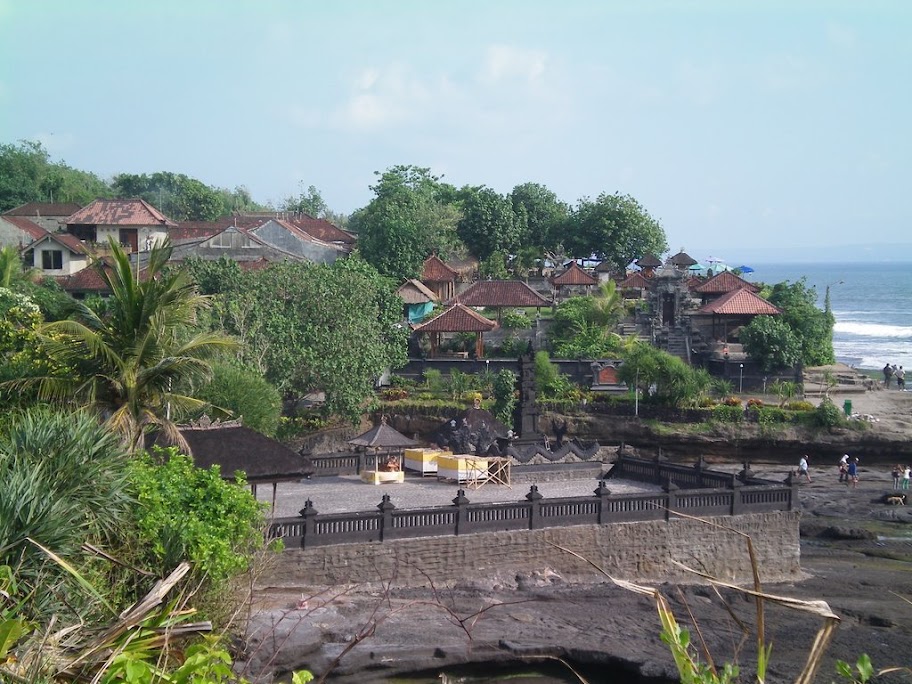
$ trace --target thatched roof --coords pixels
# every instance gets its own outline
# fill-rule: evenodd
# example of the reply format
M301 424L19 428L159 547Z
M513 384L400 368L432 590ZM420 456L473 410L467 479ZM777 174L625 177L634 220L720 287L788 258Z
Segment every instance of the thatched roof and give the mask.
M572 261L566 269L561 273L551 278L550 281L554 286L571 286L582 285L589 286L598 284L598 279L588 274L578 265L576 261Z
M384 421L364 433L348 441L348 443L354 446L360 446L373 448L396 449L414 447L419 445L419 443L407 437L388 425Z
M242 471L250 484L298 480L314 472L309 460L281 443L235 421L222 423L209 421L206 416L198 423L179 427L180 433L189 445L195 465L201 468L208 468L214 465L220 466L222 477L231 480L236 472ZM160 436L152 439L153 443L162 444Z

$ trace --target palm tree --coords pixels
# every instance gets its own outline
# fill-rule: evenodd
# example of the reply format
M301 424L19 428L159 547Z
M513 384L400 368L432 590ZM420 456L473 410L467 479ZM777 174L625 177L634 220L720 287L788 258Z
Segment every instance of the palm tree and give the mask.
M131 450L139 449L145 428L156 425L171 442L187 448L173 420L205 406L205 402L175 390L208 379L211 373L209 360L237 344L232 339L218 333L199 333L195 331L198 312L208 306L208 298L199 294L186 270L165 270L172 248L167 242L150 250L146 269L140 278L121 246L111 240L112 268L101 270L101 275L112 294L102 315L80 301L72 319L43 325L41 339L51 358L72 371L64 377L56 376L16 381L23 384L38 383L39 395L44 400L89 406L98 412L111 428L122 436Z
M17 284L24 281L29 281L37 273L36 269L28 269L24 267L22 260L18 251L14 246L7 246L0 249L0 287L7 288L12 288Z

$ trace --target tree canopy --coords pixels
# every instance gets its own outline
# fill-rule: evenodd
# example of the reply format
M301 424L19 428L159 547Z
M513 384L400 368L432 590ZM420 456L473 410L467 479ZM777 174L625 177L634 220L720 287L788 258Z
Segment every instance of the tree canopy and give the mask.
M773 285L766 298L773 304L782 310L781 320L791 329L797 339L800 349L800 359L803 364L813 366L834 363L835 357L832 342L832 334L835 321L831 313L817 307L817 294L815 288L808 287L805 277L793 283L787 281Z
M602 193L594 201L584 197L570 214L565 245L573 254L584 256L593 255L614 265L618 270L622 270L631 262L647 253L660 254L667 250L667 240L661 225L631 195L611 194Z
M511 200L486 187L465 187L460 190L459 196L463 214L457 229L459 237L475 256L484 261L496 253L506 255L518 249L520 237L516 222Z
M520 244L526 247L531 246L537 248L539 253L552 250L564 240L561 232L569 215L569 206L557 198L556 194L543 185L531 182L514 186L510 196L515 216L515 224L518 231Z
M173 219L180 221L189 220L210 221L235 211L259 210L264 208L253 202L245 188L237 188L233 191L208 186L198 180L179 173L165 172L158 172L151 174L139 174L121 173L114 177L111 189L116 197L127 198L139 197L145 200Z

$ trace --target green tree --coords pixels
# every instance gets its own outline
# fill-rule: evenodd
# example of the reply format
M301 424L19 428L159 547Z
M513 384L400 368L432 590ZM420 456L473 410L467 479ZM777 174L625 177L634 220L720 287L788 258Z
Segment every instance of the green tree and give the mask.
M564 239L561 233L569 215L569 206L557 198L556 194L543 185L529 182L515 186L510 195L520 242L524 246L534 247L540 255L544 251L553 249Z
M790 328L797 338L800 345L800 360L806 365L826 365L835 361L832 339L834 320L831 313L818 308L816 289L807 286L806 278L802 278L798 281L793 283L786 281L773 286L767 299L782 310L781 320Z
M459 237L471 253L483 261L495 253L508 254L518 249L520 236L515 222L512 203L510 199L487 187L475 187L465 186L458 193L463 213L457 229Z
M621 339L613 330L623 311L623 301L613 281L601 284L593 296L577 296L569 298L558 305L549 333L550 340L556 356L563 358L600 358L615 354L620 347Z
M190 220L211 221L227 213L229 208L224 205L224 197L220 191L186 175L169 172L157 172L150 175L122 173L115 176L113 180L113 189L117 197L139 197L145 200L173 219L180 221Z
M169 243L151 249L143 278L137 278L128 256L116 242L111 241L112 269L101 273L112 295L107 301L107 313L103 317L82 302L78 304L74 319L49 323L43 327L42 346L53 361L72 370L66 377L50 376L24 379L13 385L38 386L39 394L45 400L67 404L76 403L94 408L112 429L122 435L131 449L139 448L145 428L155 425L177 442L181 439L173 421L203 407L205 402L174 390L179 386L208 379L210 372L209 360L236 344L222 334L196 331L197 315L208 301L197 292L188 273L181 271L166 272L164 267L172 251Z
M282 407L281 394L262 375L252 370L231 363L217 362L212 364L212 377L208 384L202 386L196 393L197 398L206 402L215 408L230 412L231 417L242 417L244 425L269 436L274 436L279 423Z
M376 195L369 204L352 215L349 225L358 235L359 250L364 259L380 272L400 282L404 279L418 277L424 259L435 251L445 258L463 249L456 232L456 226L461 216L458 207L446 199L453 194L452 188L441 183L439 177L431 175L429 169L410 166L396 166L382 173L376 172L380 180L370 188Z
M618 377L630 387L636 387L643 395L660 404L679 407L693 405L708 391L711 385L711 378L706 370L693 368L679 358L645 343L633 341L627 345L622 354L623 363L618 370ZM654 390L653 395L649 394L650 389Z
M328 208L319 190L313 185L308 186L305 191L303 181L299 184L301 189L297 197L290 196L285 199L282 204L282 209L286 211L304 213L316 218L321 218L325 216Z
M513 412L517 402L516 378L516 374L512 371L508 369L501 369L494 377L492 390L494 398L494 403L492 412L497 419L507 426L512 426L513 422Z
M659 222L650 215L633 197L616 193L611 195L603 193L594 201L584 197L569 217L565 245L573 254L585 256L592 254L613 264L618 270L622 270L632 261L648 253L660 254L667 249L666 236Z
M790 367L800 360L802 353L800 341L788 324L777 316L757 316L751 322L741 330L740 336L746 352L752 359L756 361L765 372L769 372Z

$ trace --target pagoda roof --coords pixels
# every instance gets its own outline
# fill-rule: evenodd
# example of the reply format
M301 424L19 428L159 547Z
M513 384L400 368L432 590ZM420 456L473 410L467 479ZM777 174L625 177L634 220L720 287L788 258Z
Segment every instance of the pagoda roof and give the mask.
M662 262L652 253L646 253L643 257L639 259L635 262L638 266L642 268L649 267L655 268L661 266Z
M418 280L414 279L409 279L397 289L396 294L402 299L405 304L421 304L438 301L437 296L426 286Z
M485 332L490 331L497 327L496 321L490 320L461 303L456 301L452 306L428 321L414 328L416 332Z
M453 281L457 278L458 273L444 262L436 255L436 254L427 258L423 264L420 280L424 282L446 282Z
M418 446L419 443L414 440L409 438L388 425L384 417L381 422L362 434L348 441L350 445L377 448L386 448L390 449L411 447Z
M677 254L669 258L668 262L675 266L685 268L697 264L698 262L686 253L682 251Z
M617 287L624 288L636 288L645 289L649 287L649 280L639 272L636 272L626 278L619 283Z
M718 294L730 292L737 289L746 288L755 293L761 291L758 286L743 279L729 271L723 271L704 282L693 291L703 294Z
M551 302L524 282L515 280L492 280L490 281L478 281L472 284L455 298L451 299L448 303L453 303L457 301L468 306L491 307L539 307L550 306Z
M578 265L576 261L571 261L569 266L561 273L551 278L550 281L553 285L559 286L590 285L594 285L598 284L598 279L587 273Z
M696 311L696 314L729 315L780 315L782 311L764 299L747 288L741 288L727 293L705 305Z

